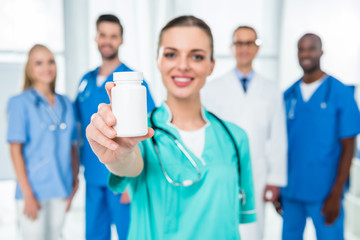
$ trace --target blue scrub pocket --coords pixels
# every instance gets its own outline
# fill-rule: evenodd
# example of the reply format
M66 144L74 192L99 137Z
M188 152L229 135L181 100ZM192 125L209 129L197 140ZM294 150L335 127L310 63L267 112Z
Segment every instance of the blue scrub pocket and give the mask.
M32 184L33 189L38 189L45 185L49 184L50 181L51 183L52 173L52 165L50 160L45 158L41 158L43 159L39 161L35 164L30 164L27 166L29 179Z
M319 146L322 147L328 148L332 146L337 138L338 127L336 123L337 121L337 112L335 108L335 107L330 104L327 104L327 106L324 110L320 106L315 109L312 112L315 125L314 133L314 137L319 140L318 141Z

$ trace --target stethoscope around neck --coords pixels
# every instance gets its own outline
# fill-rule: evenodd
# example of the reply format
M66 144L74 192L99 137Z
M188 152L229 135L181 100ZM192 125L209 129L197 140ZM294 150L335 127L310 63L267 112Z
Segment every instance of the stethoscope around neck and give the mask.
M292 96L290 100L290 108L288 114L288 118L290 119L294 119L295 115L295 110L298 98L297 89L295 85L290 92L287 94ZM326 84L326 90L325 95L323 100L320 104L320 108L323 109L327 109L329 100L331 88L331 80L327 80L328 76L326 76L324 80L325 81L328 81L323 83ZM299 82L300 84L300 81Z
M40 120L41 118L40 107L42 106L45 110L53 123L48 126L48 130L53 131L57 130L57 129L61 130L65 130L67 127L67 125L65 121L66 116L67 108L66 104L64 100L60 95L58 99L61 105L62 112L61 114L61 118L59 119L52 108L39 96L37 92L33 89L31 92L35 98L35 105L39 113Z
M190 161L191 165L195 168L197 175L197 179L193 180L188 179L181 182L178 182L172 179L168 174L161 159L159 151L157 142L154 135L151 139L163 173L167 181L171 184L177 186L181 186L186 187L191 186L201 180L203 176L198 166L194 160L185 148L176 137L172 133L165 129L158 126L154 123L154 114L158 108L155 108L150 115L150 123L152 128L156 131L161 131L171 138L175 143L180 150L186 157ZM246 201L245 193L241 187L241 170L240 155L235 140L230 131L223 121L214 114L210 112L207 112L211 115L219 122L227 133L230 138L235 150L238 164L238 173L240 193L239 194L239 199L241 199L241 203L244 205Z

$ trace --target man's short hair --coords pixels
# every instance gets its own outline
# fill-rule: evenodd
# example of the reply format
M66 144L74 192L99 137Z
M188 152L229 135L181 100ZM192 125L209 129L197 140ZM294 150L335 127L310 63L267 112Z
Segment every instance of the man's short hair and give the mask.
M236 32L241 29L247 29L253 31L255 34L255 40L258 39L257 33L255 29L253 27L245 25L240 25L242 26L239 26L235 29L233 33L233 37L234 37Z
M119 19L119 17L118 19L115 15L109 14L103 14L105 15L100 15L97 20L96 22L96 26L98 29L99 24L103 22L109 22L114 23L119 25L120 29L121 36L123 36L123 27Z
M307 33L303 35L298 41L298 44L302 39L310 37L311 38L315 39L318 43L321 50L322 50L322 41L321 39L317 34L313 33Z

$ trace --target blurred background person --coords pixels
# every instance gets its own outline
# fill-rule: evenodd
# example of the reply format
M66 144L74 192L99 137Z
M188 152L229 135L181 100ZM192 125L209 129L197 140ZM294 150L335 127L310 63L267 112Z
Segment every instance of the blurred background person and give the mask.
M238 26L233 33L231 50L236 61L236 67L225 75L206 84L201 94L204 104L208 109L226 120L236 124L245 130L249 137L250 149L254 181L256 200L257 220L255 223L240 225L240 232L243 239L252 239L254 240L263 239L264 227L264 218L265 202L274 202L278 197L281 186L285 186L287 182L287 161L286 157L287 149L287 144L285 110L282 95L276 84L265 78L253 70L253 61L259 51L260 41L254 28L247 26Z
M10 144L10 151L17 179L16 193L18 217L22 239L41 240L56 240L60 238L62 228L66 213L70 207L72 199L78 187L78 159L76 146L77 134L73 107L70 100L65 96L56 93L55 88L57 69L53 54L47 47L37 44L30 49L25 67L23 92L11 98L8 103L8 133L7 140Z
M86 202L85 206L86 216L86 239L91 240L91 239L98 240L102 239L107 240L111 239L111 225L113 222L116 226L118 236L120 240L126 239L129 223L129 199L127 193L121 194L115 193L108 189L107 182L109 172L105 166L98 161L98 159L91 149L85 135L85 130L90 121L91 115L98 111L98 105L103 102L110 103L106 92L105 83L113 81L113 72L133 71L119 59L119 48L123 43L123 27L117 17L113 15L107 14L99 16L96 22L97 35L95 39L102 58L102 65L84 75L80 82L78 95L74 103L78 119L81 125L82 146L80 154L81 162L84 167L84 172L86 183ZM145 81L143 81L143 85L147 88L147 108L149 112L155 107L154 102Z
M354 98L353 90L325 72L321 69L320 60L323 54L322 42L319 36L308 32L298 40L298 59L304 75L288 89L284 94L286 105L288 138L289 142L288 185L281 190L281 200L283 215L283 240L290 240L302 239L307 217L311 218L314 224L318 240L339 240L344 239L344 217L343 200L345 185L348 180L350 168L355 149L355 137L360 131L360 113Z

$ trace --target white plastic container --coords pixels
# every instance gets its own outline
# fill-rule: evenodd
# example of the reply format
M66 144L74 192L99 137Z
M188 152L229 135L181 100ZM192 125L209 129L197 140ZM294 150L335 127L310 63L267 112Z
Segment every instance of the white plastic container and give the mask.
M148 131L147 114L146 88L141 84L143 80L143 74L140 72L113 72L113 80L116 84L116 86L112 88L111 92L112 102L112 110L116 118L116 123L115 128L118 137L133 137L146 135Z

